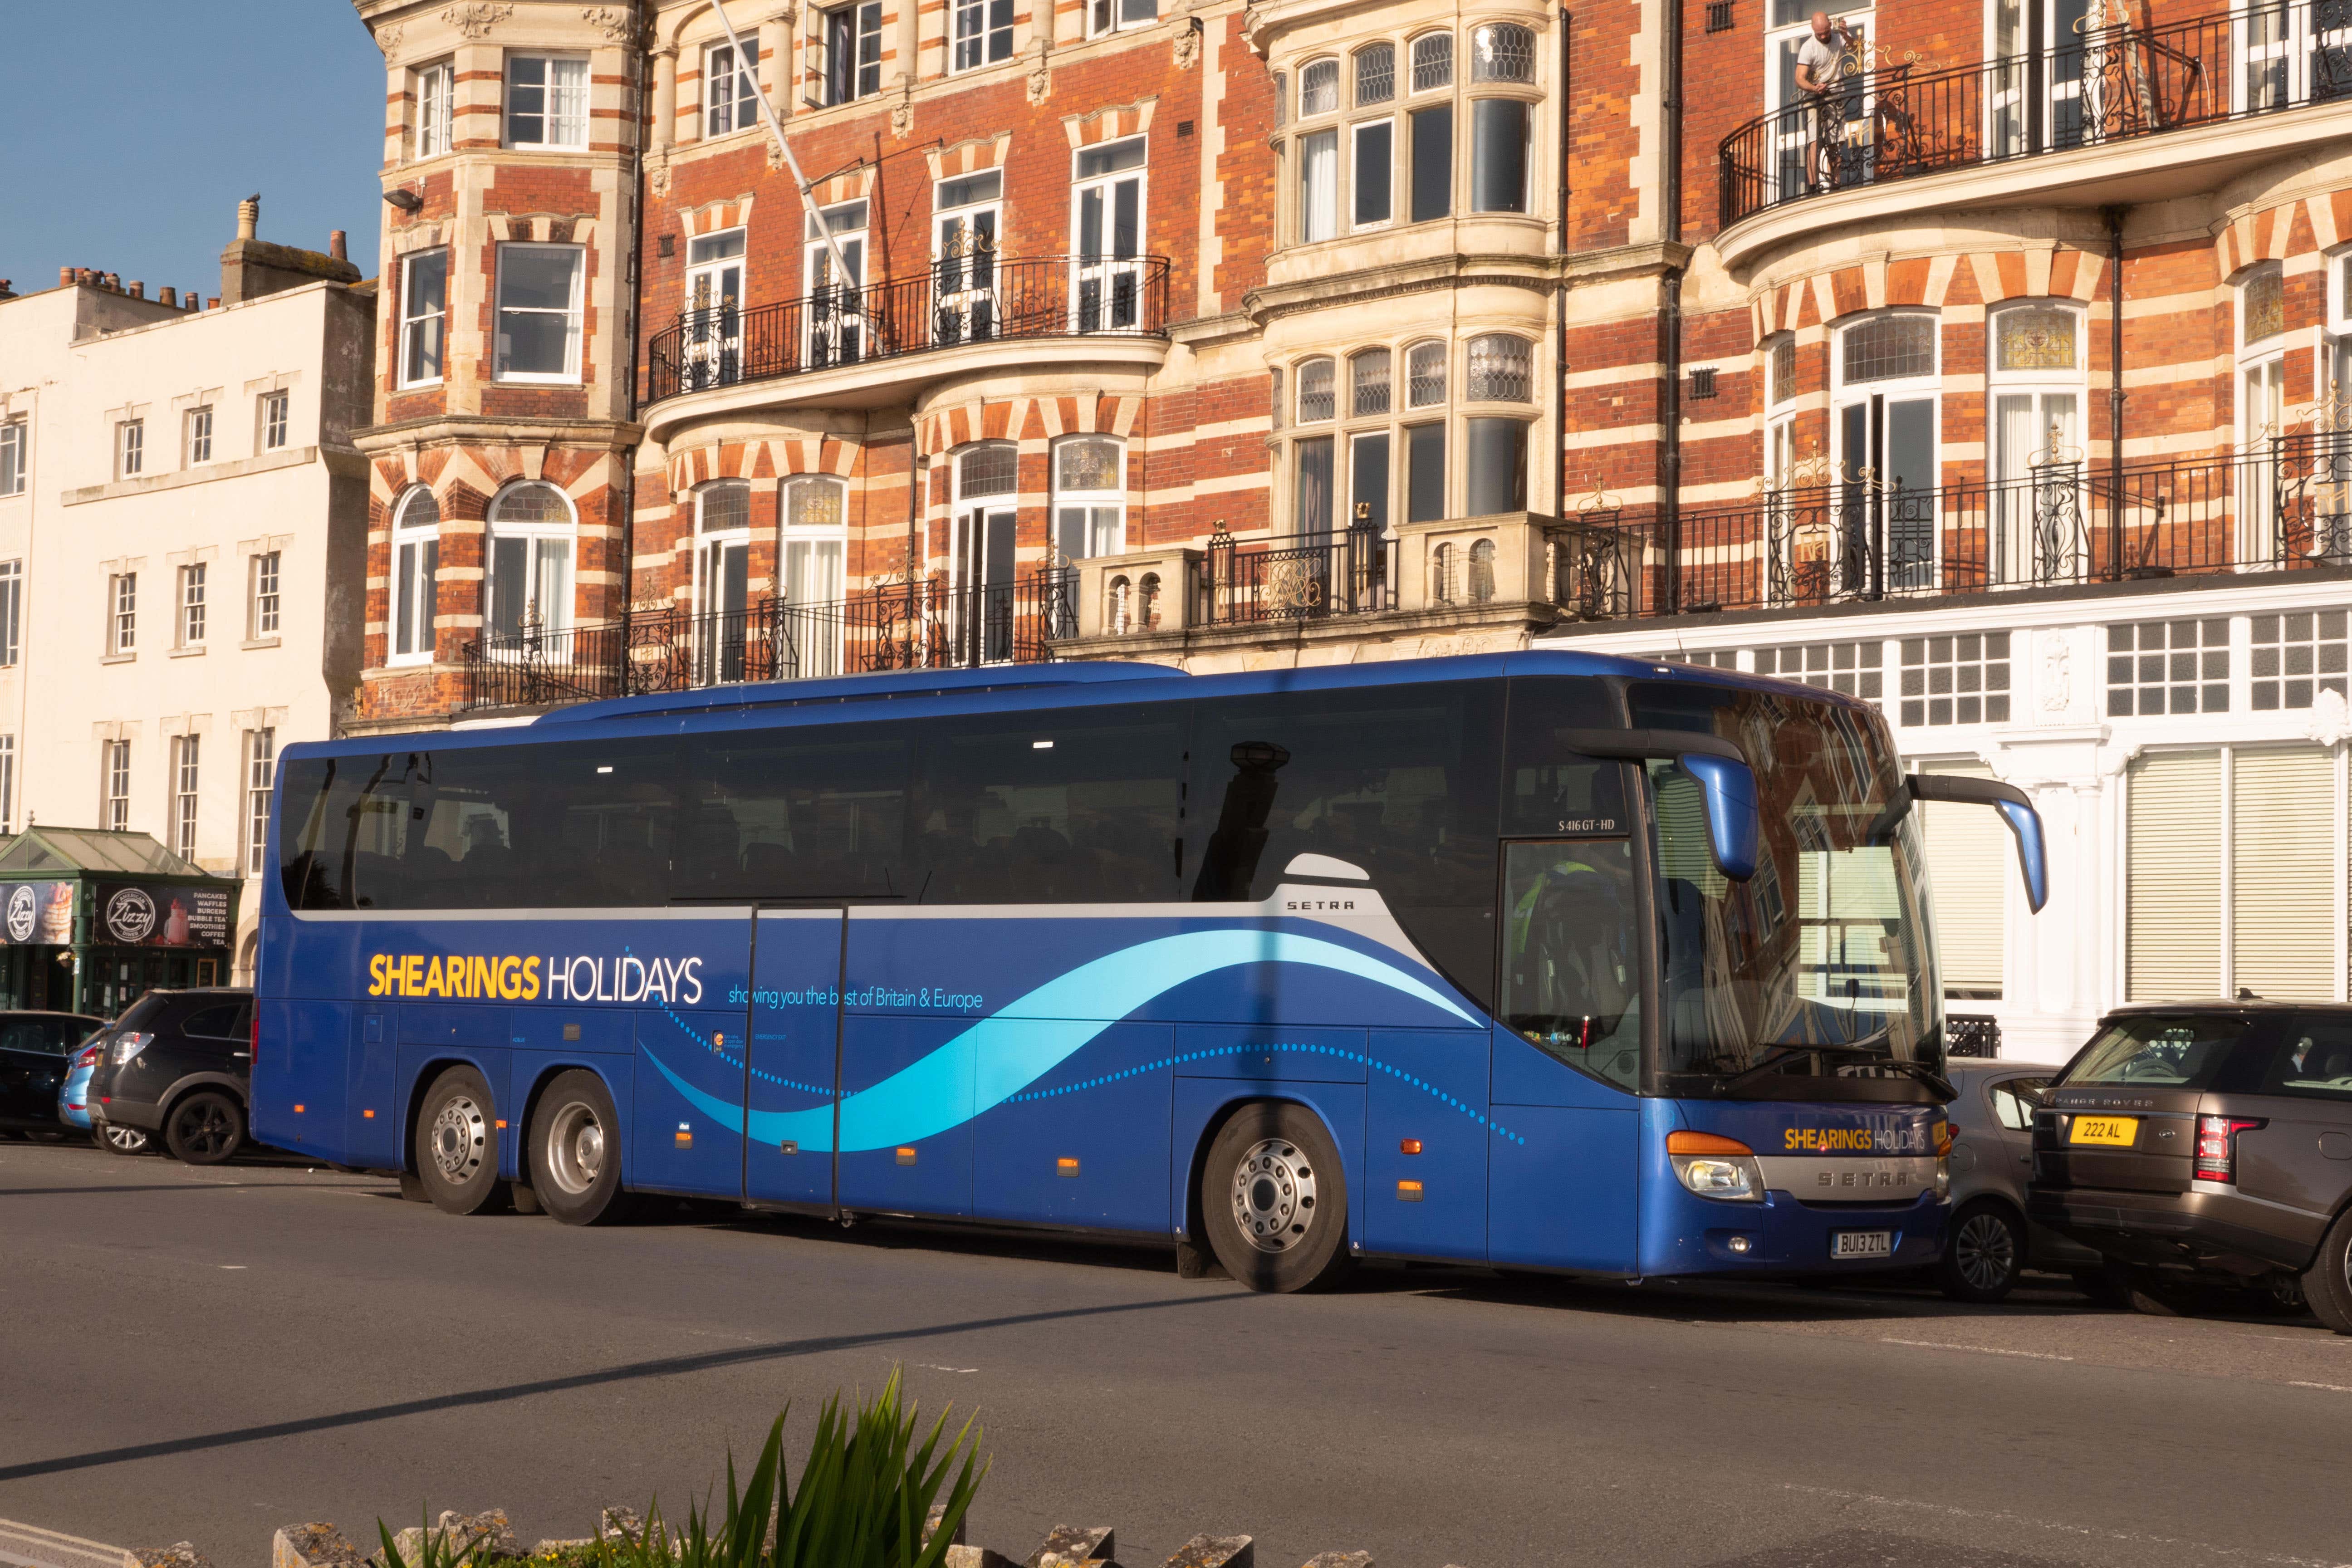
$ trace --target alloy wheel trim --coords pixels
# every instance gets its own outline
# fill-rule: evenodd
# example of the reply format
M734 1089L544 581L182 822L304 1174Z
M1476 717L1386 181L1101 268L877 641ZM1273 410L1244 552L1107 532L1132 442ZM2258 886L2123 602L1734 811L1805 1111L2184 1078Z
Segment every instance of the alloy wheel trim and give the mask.
M1988 1210L1972 1215L1960 1226L1954 1241L1955 1263L1971 1286L1980 1290L1995 1289L2015 1270L2015 1244L2008 1225Z

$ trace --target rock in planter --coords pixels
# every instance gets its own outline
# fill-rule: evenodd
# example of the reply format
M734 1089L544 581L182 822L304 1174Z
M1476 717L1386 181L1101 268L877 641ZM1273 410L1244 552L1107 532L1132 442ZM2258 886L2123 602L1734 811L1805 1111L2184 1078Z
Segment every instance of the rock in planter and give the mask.
M366 1557L330 1522L320 1521L290 1525L278 1530L272 1540L271 1568L361 1568Z
M209 1561L189 1542L184 1541L163 1548L136 1551L133 1554L143 1568L214 1568Z
M520 1558L522 1552L505 1510L495 1509L467 1516L446 1510L430 1531L436 1548L458 1560L468 1558L480 1549L492 1560ZM412 1526L394 1533L394 1547L403 1563L414 1568L423 1560L427 1531Z

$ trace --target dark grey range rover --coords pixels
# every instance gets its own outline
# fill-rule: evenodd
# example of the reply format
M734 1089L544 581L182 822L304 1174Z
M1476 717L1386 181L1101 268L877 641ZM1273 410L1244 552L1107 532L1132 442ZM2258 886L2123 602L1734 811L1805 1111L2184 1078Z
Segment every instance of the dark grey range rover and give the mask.
M2030 1212L2033 1218L2097 1251L2147 1284L2198 1278L2300 1290L2323 1323L2352 1336L2352 1006L2242 1002L2137 1006L2110 1014L2094 1038L2052 1083L2035 1114Z

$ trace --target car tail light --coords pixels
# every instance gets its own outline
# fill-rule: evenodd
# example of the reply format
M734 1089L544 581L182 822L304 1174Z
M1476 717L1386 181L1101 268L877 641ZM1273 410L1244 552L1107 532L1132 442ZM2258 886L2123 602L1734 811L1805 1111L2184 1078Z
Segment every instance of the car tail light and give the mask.
M82 1048L74 1059L75 1068L94 1068L103 1056L104 1047L100 1043L93 1043Z
M126 1032L116 1035L112 1043L111 1061L119 1067L134 1059L155 1037L151 1033Z
M2235 1138L2239 1132L2265 1126L2264 1119L2235 1118L2202 1113L2198 1118L2194 1168L2194 1179L2233 1184L2235 1172Z

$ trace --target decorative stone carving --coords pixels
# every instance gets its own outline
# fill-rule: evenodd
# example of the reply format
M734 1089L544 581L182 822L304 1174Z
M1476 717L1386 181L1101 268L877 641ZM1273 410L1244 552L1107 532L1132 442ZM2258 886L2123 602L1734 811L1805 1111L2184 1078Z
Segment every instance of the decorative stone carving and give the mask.
M1173 37L1172 52L1173 63L1178 71L1188 70L1199 61L1202 47L1203 25L1200 19L1188 12L1181 20Z
M1051 73L1049 62L1049 46L1041 39L1033 45L1034 58L1026 77L1026 94L1028 102L1033 106L1043 105L1051 94Z
M785 165L782 147L772 134L767 140L765 153L768 167L772 171L782 170Z
M399 49L404 35L404 25L394 24L379 30L376 36L380 48L388 60L392 58Z
M656 196L666 196L669 191L671 181L669 165L666 159L658 159L652 163L648 176L649 188Z
M2344 695L2331 689L2325 689L2316 694L2306 725L2306 734L2318 744L2332 747L2352 738L2352 704L2348 704Z
M469 40L478 40L488 35L493 27L510 19L514 10L513 4L493 4L484 0L471 0L471 3L451 5L439 14L443 23L454 27Z
M902 89L899 100L891 107L890 117L891 133L894 139L904 140L911 134L913 130L914 113L911 99L911 84L907 84Z
M2071 710L2073 703L2071 675L2071 643L2065 633L2058 631L2044 631L2039 640L2040 673L2039 708L2044 714L2062 717Z
M632 17L627 10L608 6L586 6L582 11L583 20L602 31L608 41L618 43L628 37L632 28Z

